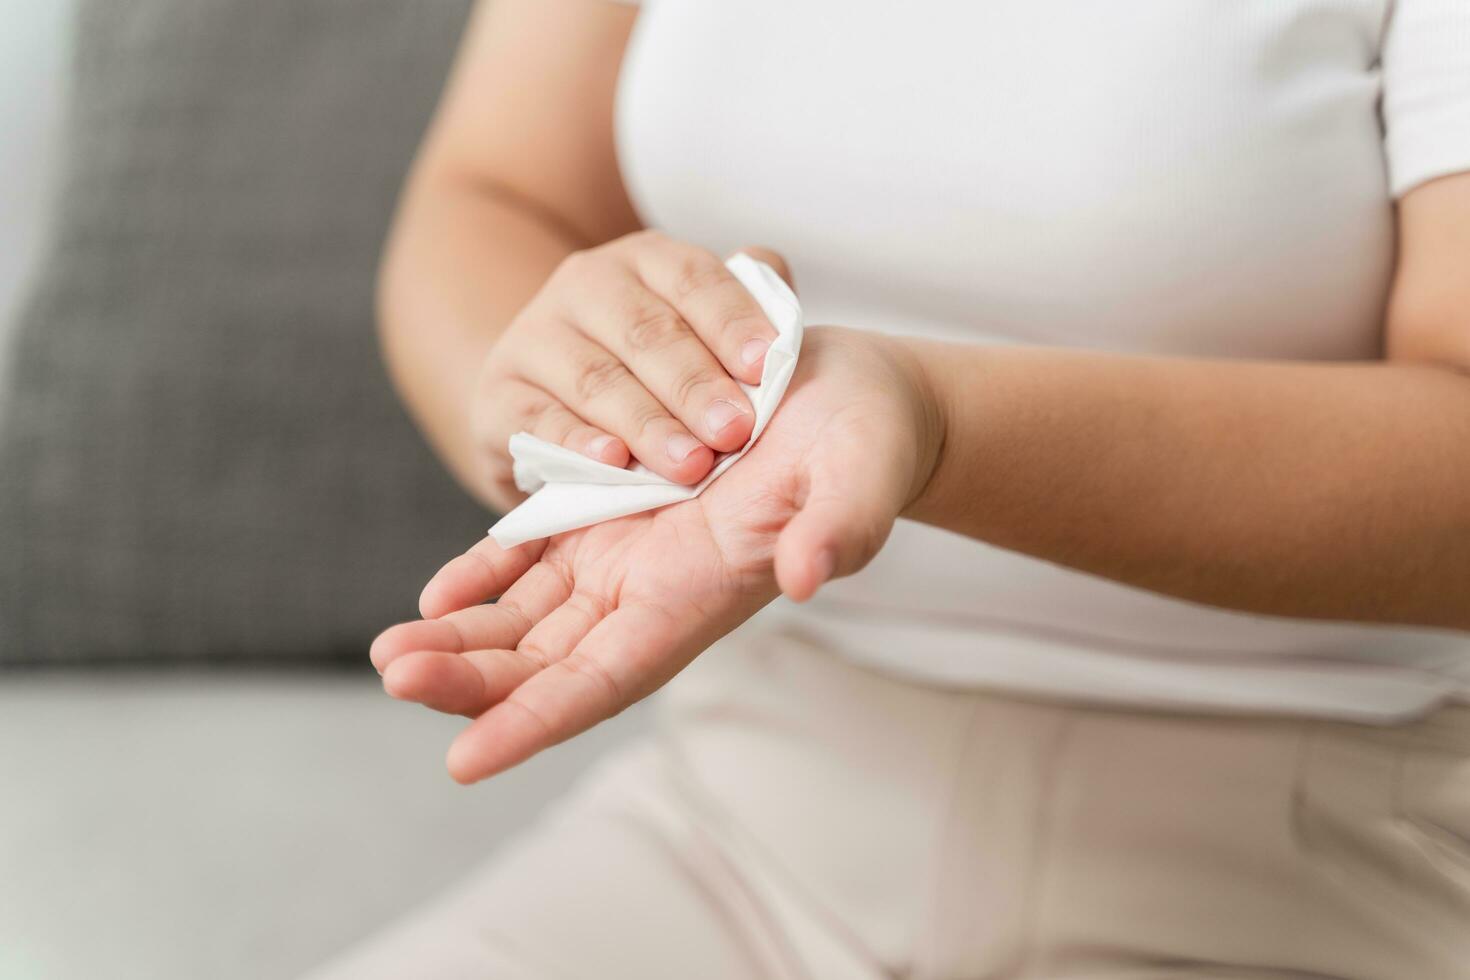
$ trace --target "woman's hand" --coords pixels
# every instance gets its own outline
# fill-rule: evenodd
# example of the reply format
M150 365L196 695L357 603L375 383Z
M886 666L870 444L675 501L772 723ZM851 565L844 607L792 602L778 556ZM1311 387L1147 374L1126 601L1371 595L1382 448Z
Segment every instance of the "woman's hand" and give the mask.
M783 592L800 602L831 577L855 572L877 553L897 517L926 485L943 439L940 413L919 361L898 340L834 328L809 329L793 385L756 446L698 498L505 550L487 537L447 565L427 584L419 604L426 619L389 628L373 644L372 658L390 695L477 719L453 742L448 769L461 783L486 778L588 728L658 689L708 646Z
M754 423L753 407L736 382L759 383L766 349L777 334L755 301L712 252L646 230L568 257L497 341L482 366L473 407L473 434L483 456L486 493L499 508L508 509L521 498L513 483L507 445L510 436L521 430L616 466L628 465L630 456L667 479L691 485L708 473L716 453L735 449L747 442ZM783 262L771 252L751 250L788 278Z

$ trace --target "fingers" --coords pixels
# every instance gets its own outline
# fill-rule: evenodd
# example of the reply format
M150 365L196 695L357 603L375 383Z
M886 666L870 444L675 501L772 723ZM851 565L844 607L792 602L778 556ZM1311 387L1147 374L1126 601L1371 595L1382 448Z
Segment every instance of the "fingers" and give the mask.
M630 452L625 442L601 428L589 424L549 393L525 381L506 379L497 395L510 407L503 415L510 425L499 426L489 439L494 449L504 446L515 432L525 431L539 438L562 446L613 466L624 467L630 462Z
M545 358L525 368L526 377L546 390L576 414L601 429L618 436L643 464L668 479L687 484L699 481L713 465L714 452L673 415L615 354L581 334L566 330L568 336L557 335L553 340L560 354L554 358Z
M426 584L419 598L419 613L426 619L434 619L453 611L482 603L505 592L525 574L540 558L546 546L545 540L529 542L510 549L503 549L489 535L479 540L463 554L446 563Z
M373 642L370 648L370 660L380 674L384 674L390 665L398 659L414 652L423 650L458 651L462 648L460 635L453 625L442 620L430 619L397 624L383 631Z
M777 334L757 302L717 256L706 250L654 234L647 238L645 246L635 254L636 267L641 280L681 316L695 335L730 376L755 385L760 379L765 353ZM763 260L767 255L786 265L773 251L750 249L748 253Z
M606 604L595 597L575 593L522 636L514 649L478 649L459 654L430 650L413 651L393 660L383 673L384 689L393 697L422 704L439 711L474 716L483 713L540 670L566 657L606 614Z
M876 555L890 533L904 490L881 474L847 474L847 479L841 482L816 472L800 509L788 522L776 540L775 565L776 582L787 597L799 603L812 597L821 585L835 577L854 574Z
M476 411L493 499L508 505L516 500L504 446L515 431L525 431L618 467L634 457L666 479L693 484L709 473L717 452L733 451L748 441L755 422L753 407L738 382L759 383L766 351L777 334L754 298L712 252L645 231L568 257L495 345L483 371ZM772 251L756 248L747 250L790 277L783 260Z
M590 594L573 592L557 609L535 624L519 641L516 648L519 653L544 667L566 657L610 611L606 601Z
M532 627L564 601L570 592L570 584L566 577L546 563L537 563L522 575L495 603L458 609L436 618L400 624L385 631L373 643L369 656L381 674L394 662L408 653L427 650L458 654L468 650L492 648L514 648Z
M629 373L692 433L713 450L730 451L744 444L753 428L754 414L748 399L687 317L691 309L678 309L624 269L605 266L589 275L589 280L572 297L571 315L580 330L623 364ZM738 291L745 291L711 255L719 274ZM775 335L757 309L761 328ZM745 294L747 305L755 302Z
M527 656L510 649L469 650L462 655L433 650L421 650L409 653L393 661L383 673L384 690L392 697L421 704L437 711L474 717L501 701L518 686L541 669L540 665Z
M633 701L665 682L684 665L684 660L671 656L681 637L669 629L668 614L647 606L621 607L602 620L579 642L570 654L532 676L466 728L451 744L446 763L450 773L459 783L471 783L506 770L542 750L567 739L616 714Z
M370 650L370 659L380 674L386 675L391 665L411 654L424 651L443 652L456 655L479 648L514 648L533 623L538 610L544 615L546 610L555 605L554 593L543 593L544 602L522 599L522 606L507 600L453 612L442 618L407 622L389 628L377 637Z
M514 648L530 630L566 600L571 590L571 584L566 575L546 562L539 562L530 569L493 604L474 606L449 613L437 621L447 623L458 632L459 642L452 652L486 648Z

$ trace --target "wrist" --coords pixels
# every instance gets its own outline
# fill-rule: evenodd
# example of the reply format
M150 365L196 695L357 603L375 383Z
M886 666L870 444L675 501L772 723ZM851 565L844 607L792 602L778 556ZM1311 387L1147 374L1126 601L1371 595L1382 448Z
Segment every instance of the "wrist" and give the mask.
M907 498L899 516L914 517L925 511L950 442L953 388L952 370L949 364L949 345L911 338L887 338L895 347L895 362L904 372L913 395L915 411L914 429L916 450L913 479Z

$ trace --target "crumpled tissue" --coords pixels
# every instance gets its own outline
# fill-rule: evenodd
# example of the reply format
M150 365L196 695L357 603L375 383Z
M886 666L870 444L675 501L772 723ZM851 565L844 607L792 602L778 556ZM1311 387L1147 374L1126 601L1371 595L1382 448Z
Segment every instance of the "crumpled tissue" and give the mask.
M672 483L638 463L626 468L617 468L523 432L512 435L509 444L516 486L531 496L499 520L488 532L504 549L571 530L693 499L740 459L758 439L783 397L799 360L803 326L802 311L795 294L771 267L743 253L737 253L728 260L727 267L759 303L778 335L767 351L758 387L739 383L754 407L755 421L750 440L737 450L719 456L711 470L698 484L689 486Z

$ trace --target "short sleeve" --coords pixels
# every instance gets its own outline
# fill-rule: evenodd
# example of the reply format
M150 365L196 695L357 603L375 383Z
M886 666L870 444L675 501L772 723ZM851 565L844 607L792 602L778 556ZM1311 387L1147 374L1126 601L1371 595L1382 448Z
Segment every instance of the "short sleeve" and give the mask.
M1470 169L1470 0L1393 0L1382 48L1383 119L1390 185L1394 198L1433 178Z

